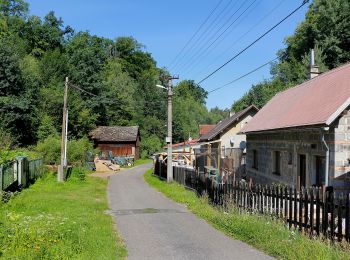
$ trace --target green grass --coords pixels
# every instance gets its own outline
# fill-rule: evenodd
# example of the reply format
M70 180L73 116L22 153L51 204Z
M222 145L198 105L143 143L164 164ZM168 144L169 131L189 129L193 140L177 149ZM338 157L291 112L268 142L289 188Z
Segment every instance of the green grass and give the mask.
M312 240L298 233L287 229L283 223L268 216L260 215L254 215L246 213L237 213L234 209L228 214L209 205L206 198L199 198L192 192L175 182L170 184L160 180L156 177L152 176L152 169L146 172L144 176L145 180L152 186L176 202L186 204L189 209L199 217L205 220L211 225L231 237L245 242L265 252L270 255L280 259L350 259L350 251L348 245L343 247L330 245L317 239Z
M126 169L130 168L144 164L145 164L153 162L151 159L140 159L136 160L133 166L126 166L121 168L128 168Z
M128 253L121 239L116 233L115 226L111 216L105 213L108 208L106 191L107 181L98 178L88 177L82 181L80 177L73 175L66 183L57 183L55 177L51 174L39 180L29 188L24 190L5 204L0 205L0 258L7 259L124 259Z

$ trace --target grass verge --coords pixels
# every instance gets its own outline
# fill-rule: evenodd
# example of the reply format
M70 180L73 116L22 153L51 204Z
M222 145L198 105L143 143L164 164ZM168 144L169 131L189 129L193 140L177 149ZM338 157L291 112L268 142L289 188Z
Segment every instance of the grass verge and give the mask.
M228 214L218 210L208 204L206 198L198 198L195 194L176 183L169 184L152 175L152 168L144 174L146 182L176 202L185 204L191 211L199 217L205 220L211 225L231 237L245 242L265 252L270 255L280 259L349 259L350 254L350 250L346 249L341 249L340 246L333 246L319 240L312 240L298 233L287 229L283 223L268 216L237 213L234 211Z
M138 166L140 165L149 163L154 162L150 159L139 159L135 161L134 164L135 165L129 166L125 166L121 168L127 168L125 169L136 167L134 166Z
M17 196L11 199L8 203L0 205L0 258L7 259L124 259L128 253L120 237L116 234L112 217L104 213L108 208L106 191L107 181L97 178L88 177L84 180L78 176L72 176L66 183L57 183L54 175L48 175L39 180L29 188L24 190Z

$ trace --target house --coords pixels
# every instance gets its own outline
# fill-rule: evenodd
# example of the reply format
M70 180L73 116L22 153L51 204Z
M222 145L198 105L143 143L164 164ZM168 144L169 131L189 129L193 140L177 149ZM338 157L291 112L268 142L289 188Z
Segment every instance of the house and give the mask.
M200 137L200 142L205 142L206 147L213 149L221 150L221 155L224 156L227 149L236 148L245 149L246 140L244 135L237 135L240 131L252 118L259 110L253 105L252 105L236 113L231 112L229 117L222 120L209 131L205 134Z
M230 171L229 175L234 172L238 176L244 172L245 157L244 155L246 144L246 140L244 135L237 135L240 131L252 118L258 111L256 107L252 105L236 113L231 112L229 117L222 120L213 128L205 134L201 136L199 142L203 143L200 148L195 150L196 169L200 172L205 172L212 171L216 173L226 170Z
M99 148L104 156L108 158L108 152L112 151L113 156L134 156L136 160L140 158L140 132L138 126L100 126L90 132L90 138L94 141L95 147Z
M260 183L266 184L271 183L282 183L298 187L316 185L333 186L336 191L349 191L350 187L350 72L350 63L314 77L299 85L279 93L272 98L241 131L247 138L246 172L247 176Z

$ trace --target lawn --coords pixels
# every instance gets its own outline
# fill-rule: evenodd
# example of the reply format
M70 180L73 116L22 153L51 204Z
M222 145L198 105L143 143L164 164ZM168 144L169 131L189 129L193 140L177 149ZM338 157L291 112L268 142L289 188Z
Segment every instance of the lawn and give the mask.
M87 177L85 181L81 176L72 176L66 183L57 183L55 176L50 174L39 180L29 188L24 190L5 204L0 204L0 258L7 259L124 259L127 253L121 238L116 235L114 223L111 216L105 213L108 208L106 189L108 181L97 178Z
M279 259L350 259L350 252L349 245L333 246L317 239L312 240L294 231L290 231L282 222L265 215L254 215L246 213L239 213L233 209L228 213L219 210L209 205L206 198L199 198L192 192L186 189L182 186L174 182L169 184L152 175L152 168L144 174L145 180L152 186L176 202L185 204L191 211L199 217L205 220L211 225L231 237L245 242Z

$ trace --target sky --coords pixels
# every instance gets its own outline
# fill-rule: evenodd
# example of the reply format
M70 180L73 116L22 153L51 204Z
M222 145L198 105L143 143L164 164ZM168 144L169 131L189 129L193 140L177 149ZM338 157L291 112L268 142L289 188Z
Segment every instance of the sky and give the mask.
M144 45L147 52L151 53L158 66L167 68L171 74L180 76L180 80L189 79L193 80L197 83L238 53L299 6L303 0L172 0L60 0L29 0L30 14L43 17L50 11L54 11L57 17L61 17L66 25L70 25L77 31L87 31L92 34L112 39L122 36L131 36ZM241 76L267 62L275 58L278 50L284 48L284 39L288 36L293 34L298 24L304 20L308 5L307 4L274 30L218 72L199 85L208 91L217 88ZM270 66L266 66L256 72L234 83L219 90L209 93L207 101L207 107L230 108L233 102L246 93L253 85L270 78Z

